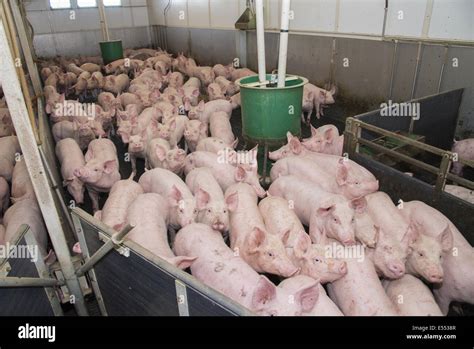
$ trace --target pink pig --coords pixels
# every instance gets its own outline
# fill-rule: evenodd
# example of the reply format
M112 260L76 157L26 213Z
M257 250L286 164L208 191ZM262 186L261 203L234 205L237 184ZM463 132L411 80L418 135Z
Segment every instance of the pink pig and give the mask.
M174 248L176 254L181 255L196 256L197 258L191 266L191 274L205 284L213 288L252 311L259 315L300 315L313 309L318 297L318 283L313 280L295 291L289 292L282 288L278 288L264 276L260 275L249 266L241 257L237 256L225 243L220 233L203 224L197 223L187 226L179 231L176 237Z
M226 151L230 152L234 150L238 143L238 138L231 144L226 144L222 139L214 137L206 137L208 138L201 139L197 145L196 148L197 151L202 151L209 152L217 154L222 153Z
M209 99L210 101L220 99L226 99L225 94L225 92L218 83L211 83L207 88Z
M29 198L36 199L36 197L33 186L27 168L26 163L23 156L21 156L16 163L13 171L11 191L11 199L13 203Z
M232 113L232 106L230 102L225 100L216 100L205 103L203 100L195 107L191 107L188 113L188 117L191 119L198 119L204 123L209 124L210 117L213 113L221 111L226 112L230 117Z
M305 139L302 144L307 149L311 151L316 152L334 155L342 156L344 140L344 135L339 135L338 129L333 125L325 125L320 127L316 130L311 124L311 138Z
M67 186L68 191L72 196L77 204L82 204L84 200L84 185L74 174L74 169L85 166L85 160L82 151L76 141L70 138L66 138L58 142L56 145L55 153L61 165L61 172L63 179L63 186Z
M16 136L8 136L0 138L0 177L4 177L7 181L11 181L13 171L17 155L21 153L20 145Z
M245 183L239 183L231 186L226 190L225 195L226 199L236 196L237 207L230 214L230 247L257 272L265 272L285 277L289 277L299 272L299 269L290 260L285 249L285 244L289 237L289 231L285 231L281 236L274 235L267 232L264 222L257 205L258 198L253 188L249 185Z
M134 227L125 238L142 246L154 254L181 269L187 269L197 257L180 256L176 256L170 248L168 239L167 226L169 215L169 210L167 201L161 195L153 193L145 193L137 196L130 204L127 215L127 221L131 223Z
M460 141L454 141L451 151L458 154L458 158L466 160L474 160L474 138L465 139ZM455 161L454 163L453 161L452 172L458 176L462 176L463 170L464 165L459 162Z
M0 177L0 217L3 217L3 215L6 211L9 205L10 201L10 189L7 181L2 177Z
M207 138L208 129L207 125L198 120L188 120L185 126L184 135L188 148L191 152L195 151L198 144L202 139Z
M233 133L231 124L229 119L229 115L225 112L219 111L221 112L215 112L211 114L210 119L210 124L209 128L211 136L217 138L221 139L227 144L233 144L236 138Z
M117 181L112 187L102 210L98 211L94 214L95 218L100 220L105 224L113 228L114 230L119 231L124 227L127 221L127 213L129 207L140 194L143 194L143 189L137 182L133 181L134 172L129 179Z

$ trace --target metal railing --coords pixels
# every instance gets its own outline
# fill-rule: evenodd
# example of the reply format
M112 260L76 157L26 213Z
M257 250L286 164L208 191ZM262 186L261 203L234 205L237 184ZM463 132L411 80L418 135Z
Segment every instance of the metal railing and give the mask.
M474 182L449 172L453 162L458 162L467 166L474 167L474 161L460 158L454 153L448 150L444 150L399 134L367 123L352 117L346 118L346 126L344 134L344 150L350 157L359 152L360 144L380 153L384 154L424 170L436 176L435 192L439 193L443 191L447 180L450 180L464 187L474 190ZM405 145L409 145L421 150L441 157L440 167L437 167L429 164L392 149L390 149L371 140L362 138L362 129L383 136L393 138L401 142Z

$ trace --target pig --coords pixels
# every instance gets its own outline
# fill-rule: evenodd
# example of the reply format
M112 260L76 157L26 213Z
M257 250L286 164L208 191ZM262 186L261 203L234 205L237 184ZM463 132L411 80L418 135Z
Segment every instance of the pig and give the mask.
M183 89L185 87L191 87L199 89L201 86L201 82L198 78L194 77L191 76L183 85Z
M302 145L307 149L314 152L329 154L334 155L342 156L343 150L344 139L344 135L339 135L338 129L333 125L326 125L322 126L317 129L311 125L311 138L305 139L303 140Z
M433 291L436 301L444 315L448 314L450 303L454 301L474 304L474 275L472 267L474 264L474 251L472 247L452 222L440 212L432 207L420 201L411 201L405 202L401 210L402 214L412 222L416 222L417 230L422 234L436 239L440 241L450 235L445 232L449 230L452 236L453 244L451 251L442 257L442 263L444 274L442 283L433 284Z
M278 288L264 276L257 273L239 256L226 245L220 233L201 223L195 223L185 227L178 232L174 246L174 252L178 255L196 256L197 258L191 266L191 274L205 284L215 289L258 315L300 315L313 309L318 297L318 283L314 280L291 293L282 288ZM287 301L291 298L292 302Z
M16 163L13 171L11 193L11 199L13 203L26 199L37 199L34 191L33 185L31 181L25 161L23 156L21 156Z
M46 98L46 101L45 110L47 114L51 114L56 108L57 105L62 105L65 101L65 94L59 94L54 87L50 86L46 86L44 89L44 93Z
M9 111L5 108L1 108L0 111L0 138L3 137L10 136L14 134L14 129L13 125Z
M73 138L78 144L81 150L85 150L88 146L91 141L95 139L95 135L89 124L81 124L77 121L72 122L68 121L60 121L62 122L55 123L52 128L52 131L55 142L58 142L63 139L68 138Z
M104 111L108 111L117 109L122 107L121 101L115 97L112 93L108 92L101 92L98 96L97 103L102 107Z
M235 68L234 68L233 64L228 64L230 65L225 66L221 64L215 64L212 69L217 81L217 78L222 77L228 80L232 79L232 72L233 72Z
M261 186L259 182L258 175L253 169L249 169L244 166L234 166L224 159L219 160L219 155L209 152L201 151L197 151L188 155L185 162L185 174L187 174L193 169L199 167L209 167L221 187L225 191L230 186L239 182L243 182L251 185L259 197L263 197L266 195L266 191Z
M168 85L169 87L178 88L182 87L184 83L184 77L182 73L178 72L170 72L168 78Z
M181 269L186 269L192 265L196 257L180 256L175 255L169 246L167 230L167 224L169 216L169 210L167 201L161 195L154 193L139 194L133 201L129 202L129 207L127 213L127 221L135 227L127 234L126 239L133 241L142 246L157 256L165 260L169 263Z
M155 168L146 172L140 177L139 182L145 193L153 192L161 195L167 198L170 211L170 226L174 229L188 225L195 222L198 211L197 208L203 205L205 198L202 191L198 191L195 198L192 193L180 177L168 170L159 168Z
M396 280L384 280L382 283L386 293L398 311L402 316L441 316L443 315L430 290L422 281L411 275L407 274Z
M367 204L364 198L355 199L351 201L341 195L329 193L318 186L307 180L294 176L290 175L277 178L271 185L268 191L272 196L281 196L287 200L291 200L295 213L303 224L309 226L309 231L311 239L316 244L322 235L334 238L346 245L351 245L355 244L355 234L354 230L355 226L354 217L357 212L365 212Z
M101 69L100 65L93 63L85 63L80 66L80 70L87 71L92 74L92 73L96 72L100 72L101 70Z
M274 235L267 232L264 222L257 205L258 198L255 191L249 184L243 183L238 183L231 186L226 190L225 195L226 200L235 197L237 204L233 211L230 214L230 247L257 272L264 272L287 277L294 275L300 271L290 260L285 249L285 244L289 237L289 231L285 231L281 236Z
M203 66L189 66L188 70L189 76L195 77L199 79L204 87L206 87L211 84L214 80L215 78L215 74L212 68L213 67Z
M127 105L132 104L141 105L142 103L141 98L137 95L132 93L126 92L117 96L116 98L120 103L122 109L124 109Z
M158 131L158 136L166 140L168 140L172 148L176 147L181 140L184 134L186 123L190 120L186 116L182 115L178 115L168 120L165 124L158 124L157 133Z
M230 152L231 151L236 147L238 143L237 137L233 144L226 144L222 139L214 137L206 137L208 138L201 139L198 143L195 150L200 151L204 151L213 153L217 154L225 152L226 150Z
M375 224L371 216L365 211L358 213L356 211L355 218L355 236L357 241L366 246L370 248L375 248L377 243L379 227Z
M84 185L74 174L74 169L85 166L85 160L82 151L76 141L70 138L62 139L56 144L55 153L61 165L61 173L63 180L63 186L67 187L68 191L72 196L76 204L82 204L84 201L84 192L85 190Z
M306 156L291 156L277 161L273 166L271 170L270 175L273 180L283 175L295 175L311 181L328 192L342 195L350 200L362 197L378 190L378 182L372 174L364 168L351 160L340 157L324 154L313 153Z
M470 138L459 141L454 140L453 147L452 145L451 151L457 154L459 159L470 160L474 160L474 138ZM464 165L457 161L453 161L452 170L453 173L459 176L463 176L463 171Z
M328 294L331 299L346 316L395 316L399 315L397 310L388 297L377 275L374 265L369 258L363 258L361 261L354 258L346 258L347 272L343 277L327 285ZM330 243L338 243L334 241Z
M306 118L305 113L307 113L308 117L310 117L314 109L314 91L306 84L303 89L302 111L302 113L301 117L303 122L306 122Z
M329 91L318 87L312 84L307 83L304 88L312 92L314 109L316 109L316 115L318 119L323 115L324 117L323 108L330 104L334 104L335 102L334 96L336 92L336 88L334 85ZM306 118L306 122L309 126L311 120L311 116L313 107Z
M226 112L230 117L232 113L232 106L229 101L220 100L211 101L206 103L202 100L197 106L193 107L189 110L188 115L189 119L198 119L205 124L209 124L210 117L213 113L221 111Z
M207 90L209 98L210 101L220 99L226 99L225 92L218 83L210 83L208 87L207 86Z
M189 172L186 178L186 184L195 196L199 190L203 190L204 192L205 199L203 203L204 205L198 208L197 222L206 224L210 226L215 230L225 234L229 229L229 212L234 211L237 207L237 194L231 195L224 200L224 193L209 168L197 168Z
M167 122L174 117L178 116L178 108L171 103L166 101L161 101L154 104L154 107L156 111L158 116L158 120L161 118L163 122Z
M128 140L129 140L128 147L128 154L129 154L132 167L132 172L136 172L137 168L136 163L136 159L139 158L146 159L146 148L148 140L148 133L146 129L143 129L140 133L135 135L131 135Z
M168 70L168 67L166 63L162 61L157 61L154 66L154 70L161 72L161 74L166 75Z
M201 140L207 138L208 129L207 124L202 123L200 120L188 120L185 125L184 136L188 148L191 152L195 151L197 146Z
M219 112L215 112L211 114L209 122L209 128L211 136L217 138L221 139L227 144L233 144L236 138L232 131L232 127L229 118L228 113L221 111Z
M89 90L102 89L104 85L105 82L104 77L101 72L95 72L93 73L92 73L91 77L87 82L87 89Z
M5 178L1 177L0 178L0 218L4 216L3 215L6 211L9 205L10 201L10 190L9 185Z
M46 257L48 237L46 228L43 221L43 217L36 199L32 198L27 198L13 204L6 212L3 218L3 222L5 229L4 242L12 242L21 225L28 225L32 233L36 240L39 252Z
M367 203L367 212L379 228L377 242L375 249L369 251L374 264L378 272L388 279L397 279L403 276L406 271L406 262L417 236L417 232L407 223L397 207L393 203L388 195L382 192L378 192L366 196Z
M145 166L147 169L151 169L159 167L160 168L165 168L165 162L167 159L167 155L171 148L170 144L166 139L156 138L149 141L146 147L146 155L145 153L146 162Z
M4 177L7 181L11 181L15 163L15 161L19 154L21 154L21 150L20 145L16 136L8 136L0 138L0 177Z
M323 286L319 285L319 295L315 305L310 311L304 312L300 315L305 316L345 316L328 296ZM290 278L283 280L278 286L278 288L283 289L292 294L308 283L317 281L305 275L297 275Z
M198 105L199 95L200 95L199 88L194 87L190 86L184 86L178 89L179 96L182 98L184 105L185 112L190 110L192 106L196 106Z
M220 87L223 92L226 96L232 96L239 92L240 91L240 87L234 83L228 80L224 77L220 76L216 78L215 83L217 83Z
M333 258L326 258L325 251L325 246L315 244L311 244L311 241L294 211L289 208L290 203L281 197L273 196L268 196L259 203L259 209L268 232L275 235L281 235L288 231L290 232L285 247L288 255L293 264L301 269L300 274L307 275L319 280L322 283L332 282L345 275L346 271L345 263Z
M121 75L113 76L115 75L106 76L103 88L105 91L113 93L117 95L121 93L127 89L129 87L130 81L129 77L125 74L119 74Z
M75 74L79 76L80 74L84 72L84 70L79 67L75 64L73 63L71 63L67 65L66 70Z
M116 147L113 142L108 139L95 139L89 143L85 158L86 164L82 167L76 168L73 173L75 176L85 184L92 202L92 205L94 213L99 210L99 192L109 192L114 184L121 179L118 166L119 164Z
M240 68L238 69L234 69L231 73L231 80L235 82L237 80L244 77L256 75L258 74L256 73L251 70L247 68Z
M241 97L240 92L239 92L230 97L229 102L230 100L231 105L233 110L238 108L241 107Z
M134 172L128 180L120 180L115 183L110 190L109 195L102 209L94 214L95 218L102 221L103 223L117 231L121 231L125 226L127 222L127 213L130 206L139 196L144 193L142 187L137 182L133 181Z
M186 151L177 147L176 147L172 149L167 153L167 155L165 164L165 168L178 175L181 176L183 175L186 157Z
M459 198L468 202L472 204L474 204L474 195L473 191L467 188L461 187L463 186L453 185L445 185L444 191Z

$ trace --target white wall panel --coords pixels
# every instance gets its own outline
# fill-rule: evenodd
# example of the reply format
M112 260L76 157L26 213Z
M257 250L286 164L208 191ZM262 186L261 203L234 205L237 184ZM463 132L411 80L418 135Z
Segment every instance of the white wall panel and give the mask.
M431 38L455 39L462 40L474 40L474 0L435 0L434 3L432 17L430 25L430 29L428 35Z
M210 0L211 28L227 28L231 29L234 28L235 23L240 16L239 9L239 1L237 0L228 1L214 0Z
M387 16L386 31L386 35L393 36L421 37L427 0L391 0L389 3L389 7Z
M380 0L340 0L339 32L344 33L370 34L381 35L383 26L384 8L384 1Z
M290 30L313 31L322 31L331 32L335 30L336 1L330 0L293 0L291 3L291 8L294 12L294 19L290 21Z
M188 2L188 6L189 26L192 27L203 28L207 28L210 26L209 9L208 4L208 0L193 0Z
M167 24L170 26L176 26L187 27L187 11L186 0L173 0L171 5L167 13L166 18Z

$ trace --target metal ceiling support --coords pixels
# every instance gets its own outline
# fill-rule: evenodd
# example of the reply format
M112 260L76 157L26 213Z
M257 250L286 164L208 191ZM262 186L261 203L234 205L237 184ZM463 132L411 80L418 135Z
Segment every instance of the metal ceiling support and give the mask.
M23 152L27 167L40 208L54 249L65 278L67 286L71 295L74 295L74 305L77 312L80 316L88 315L83 295L78 279L76 275L67 243L48 180L45 169L40 156L32 126L29 120L25 100L16 71L11 50L7 43L7 37L4 20L2 19L0 27L0 69L0 79L3 86L9 86L3 89L11 114L15 116L12 120Z

